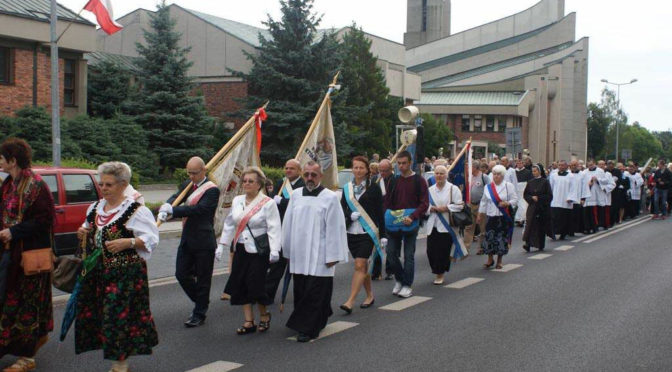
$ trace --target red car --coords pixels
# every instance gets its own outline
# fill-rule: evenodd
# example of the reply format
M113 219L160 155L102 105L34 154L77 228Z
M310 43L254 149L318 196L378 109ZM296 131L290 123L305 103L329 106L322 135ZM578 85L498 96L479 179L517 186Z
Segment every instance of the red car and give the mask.
M87 208L94 202L99 200L102 195L98 186L98 176L95 170L71 168L37 167L31 168L44 179L52 193L55 204L55 223L54 227L55 243L54 251L56 255L73 254L78 244L77 231L85 219Z

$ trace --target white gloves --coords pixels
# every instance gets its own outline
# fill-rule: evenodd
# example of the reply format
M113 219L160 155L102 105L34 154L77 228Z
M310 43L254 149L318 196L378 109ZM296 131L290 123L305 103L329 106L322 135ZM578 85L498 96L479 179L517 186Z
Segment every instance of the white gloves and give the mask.
M278 195L275 195L273 198L273 199L278 206L281 203L282 199L282 197Z
M278 252L271 251L270 254L269 261L270 263L274 263L278 262L280 257Z
M167 213L165 212L159 212L158 215L158 219L163 222L166 222L167 220Z
M386 247L388 242L388 239L386 238L381 238L380 241L380 243L382 247Z
M357 221L361 215L359 212L353 212L350 217L353 222Z
M222 244L218 244L215 253L215 258L218 262L221 261L225 247L226 246Z
M168 203L165 203L160 207L159 212L164 212L168 215L173 214L173 209L172 205Z

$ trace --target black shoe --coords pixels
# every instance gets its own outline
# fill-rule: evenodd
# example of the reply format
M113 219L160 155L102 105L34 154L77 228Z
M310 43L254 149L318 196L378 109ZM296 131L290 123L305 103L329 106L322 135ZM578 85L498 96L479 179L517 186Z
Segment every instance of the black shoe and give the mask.
M392 274L387 274L384 279L385 280L392 280L394 277L394 275Z
M524 244L522 247L525 251L529 253L530 251L530 247Z
M297 336L297 342L303 343L308 342L311 340L311 337L306 334L302 333L299 333Z
M375 300L375 297L370 303L366 304L367 303L362 303L360 306L360 308L364 309L369 308L374 304Z
M564 235L561 235L559 239L560 241L564 241L566 239L566 235L562 234Z
M188 320L184 322L185 327L190 328L196 327L204 324L205 320L205 317L200 317L192 315Z
M341 306L340 304L340 309L344 311L345 313L346 311L346 314L350 315L352 312L352 308L347 307L346 305L342 304Z

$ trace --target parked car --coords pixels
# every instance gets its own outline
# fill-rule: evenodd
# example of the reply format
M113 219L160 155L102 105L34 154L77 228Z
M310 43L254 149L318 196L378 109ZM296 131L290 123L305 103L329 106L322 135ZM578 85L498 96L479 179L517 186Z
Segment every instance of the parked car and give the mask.
M51 192L55 203L54 250L56 255L74 254L78 244L76 232L86 217L86 211L92 203L100 200L101 194L98 184L98 175L96 170L72 168L38 167L33 167L34 172L40 175L47 184Z
M338 183L339 189L343 189L344 185L348 182L352 180L353 175L352 174L352 170L350 169L343 169L338 171Z

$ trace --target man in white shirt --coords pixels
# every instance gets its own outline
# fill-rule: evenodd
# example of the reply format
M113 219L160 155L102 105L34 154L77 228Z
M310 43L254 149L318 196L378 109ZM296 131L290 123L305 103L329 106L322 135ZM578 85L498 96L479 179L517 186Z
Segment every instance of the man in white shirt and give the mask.
M303 165L303 178L306 186L293 191L284 217L282 231L282 248L284 257L289 260L289 268L294 280L294 309L287 322L288 327L298 332L297 342L306 342L319 336L319 332L326 326L328 318L332 315L331 302L335 264L348 261L348 252L345 222L338 195L320 185L323 170L318 163L311 161Z
M553 198L551 204L551 208L553 223L553 238L555 241L555 235L560 234L560 240L564 240L570 232L571 213L573 209L573 203L580 200L576 195L576 189L574 180L575 174L568 172L568 166L566 161L562 160L558 164L558 172L550 174L549 180L552 190Z

